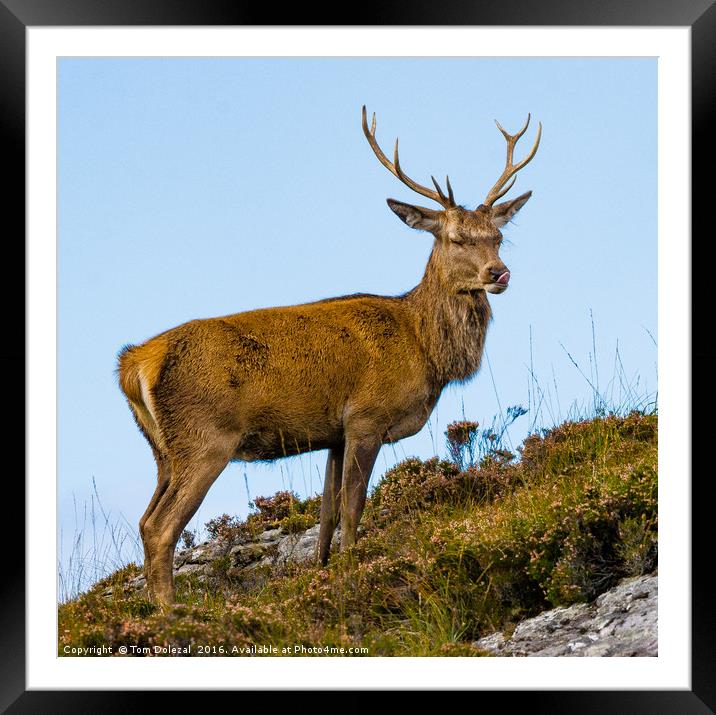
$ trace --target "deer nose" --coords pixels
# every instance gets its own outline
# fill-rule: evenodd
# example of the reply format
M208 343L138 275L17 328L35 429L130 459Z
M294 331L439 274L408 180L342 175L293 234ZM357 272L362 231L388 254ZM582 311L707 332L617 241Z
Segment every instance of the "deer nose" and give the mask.
M493 266L489 267L489 271L495 283L502 285L508 285L510 278L510 273L506 266L505 267L503 263L501 266Z

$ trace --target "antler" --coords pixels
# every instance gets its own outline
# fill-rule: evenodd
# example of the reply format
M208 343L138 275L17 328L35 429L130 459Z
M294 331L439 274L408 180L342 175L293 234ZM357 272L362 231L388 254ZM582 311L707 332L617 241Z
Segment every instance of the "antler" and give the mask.
M446 182L448 193L447 197L444 193L435 178L431 176L436 191L427 188L410 179L402 170L400 166L398 148L399 142L396 138L394 154L394 162L390 162L380 148L375 137L376 127L376 116L373 112L372 127L368 129L366 108L363 104L362 111L362 125L365 136L379 161L402 182L416 192L439 203L446 209L456 207L452 188L448 177L446 175Z
M522 136L528 128L530 120L530 114L528 114L527 121L521 130L516 135L511 135L495 120L496 125L507 141L507 152L506 165L502 174L496 183L488 193L483 205L488 206L492 206L496 200L505 195L512 187L516 180L515 174L527 164L534 157L540 142L542 127L540 122L538 129L536 140L528 156L516 165L512 164L514 149L517 142ZM513 180L507 184L510 178Z

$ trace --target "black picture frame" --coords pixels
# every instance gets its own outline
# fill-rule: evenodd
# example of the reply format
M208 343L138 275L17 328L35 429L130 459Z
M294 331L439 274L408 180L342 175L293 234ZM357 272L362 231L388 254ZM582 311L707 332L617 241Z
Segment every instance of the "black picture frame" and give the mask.
M711 232L705 225L709 171L713 166L714 89L716 76L716 8L713 0L632 0L626 4L608 0L598 3L570 0L502 0L498 3L414 0L408 7L397 3L357 4L347 8L290 4L281 9L281 25L347 25L681 26L691 28L692 92L692 154L692 234L707 237ZM684 445L684 479L692 472L692 620L691 691L503 691L474 694L483 708L492 698L502 708L528 708L531 713L716 713L716 618L708 578L712 556L710 474L690 465L690 454L708 451L708 421L704 413L711 403L716 352L706 320L711 304L711 284L692 270L692 380L699 385L698 399L691 402L692 445ZM15 238L25 231L25 29L40 26L275 25L276 8L227 0L63 0L0 0L0 107L3 168L7 180L3 194L5 226L12 219L3 247L8 271L2 285L4 306L16 306L20 289L7 278L24 265L23 243ZM126 691L27 691L25 683L25 569L22 551L15 546L5 549L0 604L0 710L10 712L117 712L140 711L166 704L166 693ZM5 338L0 349L0 364L3 370L5 403L15 415L23 397L17 374L25 374L24 319L18 310L7 309L3 314ZM7 469L3 487L7 506L25 503L23 484ZM208 692L180 693L182 709L205 706ZM672 268L681 274L707 262L696 262L697 241L691 241L691 261ZM355 693L348 702L350 709L358 711L371 693ZM238 707L252 707L250 693L235 693ZM422 704L428 706L446 693L421 693ZM7 435L5 452L9 457L13 436ZM293 708L303 699L292 693Z

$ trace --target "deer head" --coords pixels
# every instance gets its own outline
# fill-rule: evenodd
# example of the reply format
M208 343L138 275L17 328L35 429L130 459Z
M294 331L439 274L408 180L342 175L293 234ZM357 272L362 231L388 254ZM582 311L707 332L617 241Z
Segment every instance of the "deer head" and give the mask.
M405 174L400 165L398 143L396 138L393 163L384 155L376 140L376 117L373 113L372 126L368 127L366 109L362 107L362 124L364 133L378 160L403 183L419 194L435 201L444 208L438 210L388 199L388 206L410 227L432 233L436 240L433 256L444 288L454 294L469 294L481 290L493 293L502 293L508 288L510 272L499 256L499 249L502 239L500 228L513 218L531 196L531 190L511 200L496 204L514 185L517 173L535 156L541 137L541 123L532 150L521 162L513 163L514 150L517 142L529 127L530 115L518 134L511 135L496 122L507 143L507 154L504 170L481 204L471 210L455 204L453 189L447 176L446 181L447 195L432 176L435 190L420 185Z

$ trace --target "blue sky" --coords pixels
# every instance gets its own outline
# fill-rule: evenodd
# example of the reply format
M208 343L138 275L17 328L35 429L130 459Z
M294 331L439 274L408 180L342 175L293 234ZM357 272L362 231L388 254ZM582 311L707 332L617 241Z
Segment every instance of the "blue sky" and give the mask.
M448 387L423 432L381 452L372 481L404 456L443 454L446 423L465 416L486 424L502 409L517 403L533 409L510 430L516 445L533 422L544 425L567 415L571 402L589 402L592 390L566 352L601 390L613 376L617 342L624 373L640 394L656 391L657 265L656 59L90 59L59 61L58 146L59 509L64 538L74 530L73 502L89 501L94 477L105 508L136 525L153 491L156 477L151 452L135 426L114 377L117 350L188 320L357 292L398 295L420 282L432 237L405 227L384 204L387 197L429 205L388 173L374 157L360 129L360 105L378 113L377 138L387 152L399 134L403 170L423 184L449 173L458 202L471 208L479 204L503 168L504 142L493 119L514 133L529 113L544 126L537 158L520 173L510 197L532 188L533 198L503 232L508 240L500 253L513 274L508 292L490 298L494 310L482 371L467 385ZM245 515L251 498L289 487L304 495L321 489L325 452L267 465L231 464L212 487L192 526L224 512ZM537 414L530 365L545 398ZM529 127L522 152L531 146L535 127Z

